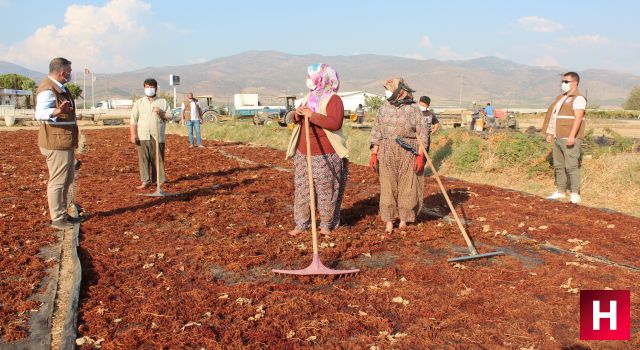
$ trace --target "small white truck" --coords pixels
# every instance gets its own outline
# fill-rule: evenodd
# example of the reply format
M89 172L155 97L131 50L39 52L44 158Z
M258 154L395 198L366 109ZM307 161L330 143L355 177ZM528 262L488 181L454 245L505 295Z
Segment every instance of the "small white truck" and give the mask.
M131 109L133 105L133 101L130 99L111 99L109 100L105 100L101 101L96 104L95 109L99 110L122 109Z

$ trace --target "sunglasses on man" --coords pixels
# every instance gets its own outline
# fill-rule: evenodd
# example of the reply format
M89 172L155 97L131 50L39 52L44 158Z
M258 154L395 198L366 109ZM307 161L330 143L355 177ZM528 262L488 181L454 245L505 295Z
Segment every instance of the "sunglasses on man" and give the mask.
M563 80L560 82L565 83L570 83L575 81Z

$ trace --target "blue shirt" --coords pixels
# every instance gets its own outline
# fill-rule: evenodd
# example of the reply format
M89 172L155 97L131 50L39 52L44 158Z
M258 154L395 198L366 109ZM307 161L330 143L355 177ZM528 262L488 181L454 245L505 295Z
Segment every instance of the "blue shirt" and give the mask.
M494 107L492 106L488 106L485 108L485 112L488 117L493 117L494 115Z

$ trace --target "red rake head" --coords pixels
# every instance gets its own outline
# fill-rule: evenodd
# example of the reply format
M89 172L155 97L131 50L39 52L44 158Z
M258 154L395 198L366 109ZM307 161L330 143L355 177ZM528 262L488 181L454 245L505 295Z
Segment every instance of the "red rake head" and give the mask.
M356 274L360 271L359 269L345 270L337 270L331 269L322 264L318 254L313 254L313 259L311 263L308 267L298 270L280 270L274 269L271 271L278 274L299 275L341 275Z

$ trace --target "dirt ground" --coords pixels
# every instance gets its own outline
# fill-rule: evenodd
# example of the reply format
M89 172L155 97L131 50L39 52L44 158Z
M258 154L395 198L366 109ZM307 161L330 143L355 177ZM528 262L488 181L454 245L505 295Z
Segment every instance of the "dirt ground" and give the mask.
M127 129L86 130L87 146L78 183L78 199L88 219L82 224L80 251L83 271L79 323L81 349L143 349L241 349L436 349L640 349L640 315L637 307L632 308L632 340L628 342L585 342L579 340L579 289L631 289L632 305L638 306L640 219L584 207L547 201L534 196L460 181L443 181L481 251L505 250L505 256L450 265L446 259L464 254L464 241L455 226L440 218L449 212L432 178L426 181L425 208L419 224L384 238L377 213L378 193L377 178L364 167L352 165L342 211L343 227L321 242L320 256L325 264L335 268L361 268L361 273L354 277L337 279L314 277L292 278L271 274L271 268L303 269L311 260L310 233L292 238L285 233L292 228L293 174L281 151L235 144L205 141L206 149L189 149L186 138L168 135L166 192L182 192L179 196L158 199L137 196L138 172L135 149L127 141ZM47 217L42 215L46 169L35 148L35 131L2 133L14 146L13 156L2 155L3 175L5 164L17 166L4 189L25 212L10 211L12 221L2 217L2 248L9 247L22 265L33 267L32 277L22 266L9 270L22 287L36 284L46 263L26 254L46 243ZM22 292L3 278L0 304L12 305L14 299L24 302L33 290ZM18 306L7 312L3 306L0 321L4 325L15 322ZM0 268L3 272L15 265L2 254ZM25 182L24 189L16 195L15 185ZM23 248L26 237L38 243Z

